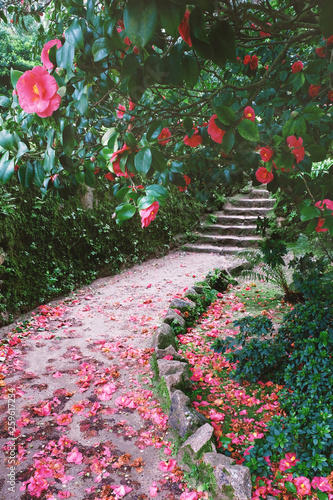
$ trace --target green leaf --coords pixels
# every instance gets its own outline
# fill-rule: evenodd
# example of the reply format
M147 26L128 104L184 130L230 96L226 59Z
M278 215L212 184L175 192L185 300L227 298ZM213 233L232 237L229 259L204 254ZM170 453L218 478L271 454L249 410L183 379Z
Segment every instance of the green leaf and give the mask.
M94 58L94 62L97 62L102 60L109 56L112 49L112 47L109 39L105 38L101 38L94 41L92 48L92 53Z
M299 90L301 89L305 82L305 76L303 72L300 72L293 75L292 74L292 79L293 89L295 93Z
M126 33L134 45L138 46L139 48L143 48L151 38L153 36L158 20L158 11L154 0L129 0L125 8L123 16Z
M140 198L139 197L138 204L139 210L143 210L149 207L156 201L154 197L152 196L145 196Z
M76 48L83 49L84 47L83 35L82 30L81 24L79 19L75 19L70 26L66 29L65 34L66 41L72 46Z
M161 132L163 128L163 121L161 120L156 120L158 121L154 121L149 127L146 136L147 141L149 142L154 141L157 139Z
M15 169L15 163L13 159L12 160L8 160L9 156L9 152L8 152L4 154L0 160L0 184L4 184L10 180L14 173Z
M124 140L127 146L131 147L132 148L136 147L137 143L137 141L132 133L128 132L127 131L124 135Z
M130 151L128 150L124 152L120 157L119 165L122 172L125 173L126 171L126 166L128 157L130 153Z
M73 126L70 124L64 128L63 133L63 149L65 154L69 157L71 156L74 148L75 147L74 130Z
M152 164L155 170L160 171L158 172L163 172L167 169L167 164L166 160L164 156L160 151L155 148L151 148L152 156L153 154Z
M44 171L49 174L51 173L54 166L55 160L55 150L51 148L50 148L45 151L43 166Z
M185 77L185 81L189 86L194 87L196 84L198 80L200 74L200 70L197 62L195 58L191 56L184 56L183 61L184 73Z
M135 157L135 167L138 172L142 175L146 175L150 169L150 168L152 164L152 153L150 149L151 148L145 147L138 152Z
M235 38L233 30L229 22L225 21L218 21L214 26L209 36L210 43L213 48L213 52L212 59L215 63L223 68L227 60L234 62L236 61L236 49Z
M308 121L316 121L320 119L325 115L325 111L322 110L322 109L315 105L309 105L304 108L303 113L303 117Z
M322 5L320 13L319 22L320 28L322 32L325 37L329 37L333 32L333 4L332 0L324 0L324 2Z
M13 68L11 68L10 76L12 85L14 89L16 89L16 85L18 80L23 74L24 73L17 70L13 70Z
M89 108L87 96L84 92L79 99L74 103L75 108L78 110L81 116L86 116L87 112Z
M95 187L96 181L95 174L94 176L94 171L90 168L86 168L85 171L85 184L90 187Z
M323 146L317 145L311 145L313 146L309 146L307 149L310 154L311 160L314 162L320 162L325 160L327 155L327 151L326 150Z
M34 163L34 182L37 187L42 188L45 177L45 172L41 163L37 160Z
M232 129L228 129L230 130L227 130L223 137L222 142L222 147L223 151L227 154L231 151L234 145L235 141L235 135Z
M328 500L328 494L320 491L317 489L316 493L319 500ZM333 229L333 226L332 227Z
M259 131L256 123L252 122L251 120L245 119L239 123L238 128L238 133L245 139L249 141L255 142L259 142L260 137L259 136Z
M66 69L69 74L72 73L75 50L74 46L70 45L66 40L64 44L58 49L56 54L57 66Z
M306 221L310 220L316 217L319 217L321 214L320 210L316 207L311 205L309 206L304 206L301 210L301 219L303 222Z
M148 195L153 197L158 201L163 203L166 199L168 196L168 190L164 187L160 185L156 184L148 186L147 186L146 190L147 194Z
M119 190L116 195L116 199L119 201L123 201L126 199L127 202L129 198L129 194L132 193L132 189L126 186L120 189Z
M158 10L161 27L165 29L166 33L176 38L179 36L178 27L182 20L185 13L185 5L181 6L177 6L167 1L163 1L158 4Z
M0 133L0 147L7 151L16 152L18 149L19 137L15 132L11 133L6 130L2 130Z
M116 221L118 224L129 219L133 217L136 211L136 209L133 205L129 204L122 204L118 206L117 206L115 210L116 214Z
M234 111L230 108L225 106L215 106L215 111L220 122L228 126L233 124L236 120L236 115Z
M190 117L186 117L183 123L185 131L187 134L191 132L193 129L193 122L191 118Z
M333 62L331 62L328 66L327 68L329 72L333 73Z
M125 56L123 61L122 68L122 75L126 77L126 76L130 76L134 74L137 69L139 65L139 61L137 56L133 53Z
M0 107L8 108L10 107L12 103L11 99L7 98L9 97L4 96L0 96Z
M205 25L205 19L204 15L202 11L199 7L195 7L191 12L189 19L191 38L196 38L196 39L206 43L210 43L209 42L206 32Z
M310 74L319 74L326 66L326 61L321 59L317 59L313 61L310 61L307 66L304 70L305 73Z
M33 181L34 177L34 166L29 162L27 162L27 163L21 166L18 171L18 176L21 183L21 184L25 190L26 189L30 187Z
M119 135L119 133L114 131L117 130L113 127L108 129L107 129L103 136L102 137L101 141L102 145L107 146L114 151L116 150L114 148L115 144L115 140L116 142ZM111 145L110 146L109 142L112 141Z
M287 490L292 493L297 494L297 491L296 487L293 483L289 482L285 482L285 484L284 485Z

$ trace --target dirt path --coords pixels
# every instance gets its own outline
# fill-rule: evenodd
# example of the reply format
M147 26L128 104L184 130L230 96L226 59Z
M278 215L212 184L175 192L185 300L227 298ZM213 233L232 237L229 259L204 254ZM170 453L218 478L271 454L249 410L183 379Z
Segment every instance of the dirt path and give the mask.
M38 498L44 499L73 498L80 500L119 499L125 496L125 500L143 500L154 497L165 500L179 499L182 493L182 472L176 466L170 453L166 416L151 392L150 349L152 336L172 298L204 277L210 270L232 264L230 258L208 254L186 254L182 252L174 252L160 259L153 259L113 277L96 280L91 286L82 288L73 296L38 309L27 325L17 324L0 330L0 336L9 335L10 343L0 348L0 383L2 392L0 404L1 428L0 499L7 500Z

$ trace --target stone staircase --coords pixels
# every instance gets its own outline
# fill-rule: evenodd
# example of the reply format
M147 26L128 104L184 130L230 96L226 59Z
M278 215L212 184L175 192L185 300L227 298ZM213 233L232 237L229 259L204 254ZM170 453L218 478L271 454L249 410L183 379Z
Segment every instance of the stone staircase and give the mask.
M256 225L256 221L259 216L263 217L268 214L273 207L275 200L269 197L269 192L263 188L253 189L247 194L237 195L229 199L222 212L217 212L213 215L216 217L217 222L210 224L206 222L202 223L200 229L193 233L198 238L196 242L183 245L183 250L191 252L198 252L224 254L234 254L247 248L252 248L256 247L261 239L259 235L255 233Z

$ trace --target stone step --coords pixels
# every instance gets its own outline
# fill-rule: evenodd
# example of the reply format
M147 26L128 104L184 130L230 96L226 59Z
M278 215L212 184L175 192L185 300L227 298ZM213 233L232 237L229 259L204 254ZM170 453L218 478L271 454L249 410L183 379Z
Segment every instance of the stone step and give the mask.
M226 206L224 209L224 214L227 215L254 215L263 217L264 216L268 214L271 210L270 208L262 207L251 208L243 207Z
M261 238L258 236L240 236L234 235L224 236L213 234L214 235L208 234L197 234L198 238L198 241L210 244L210 245L222 247L226 246L229 247L233 247L233 246L242 248L247 247L251 247L257 246Z
M208 226L202 225L199 232L212 234L235 235L252 235L256 236L255 230L257 226L252 224L248 225L241 226L227 225L217 224L213 224Z
M250 216L244 215L227 215L222 212L216 212L215 215L219 224L223 224L230 225L240 226L244 227L249 225L253 225L255 224L258 217L257 215Z
M229 207L231 206L236 207L249 207L253 208L258 207L265 207L271 209L273 208L275 201L274 199L268 198L257 199L245 198L230 198L228 203L224 206Z
M237 255L237 253L244 250L243 248L235 247L219 247L211 245L205 244L196 243L194 244L187 244L183 246L182 245L182 250L190 252L203 253L214 253L222 255L225 254L232 254Z
M270 194L266 189L253 189L252 191L244 195L244 197L249 198L257 198L255 199L262 198L269 198Z

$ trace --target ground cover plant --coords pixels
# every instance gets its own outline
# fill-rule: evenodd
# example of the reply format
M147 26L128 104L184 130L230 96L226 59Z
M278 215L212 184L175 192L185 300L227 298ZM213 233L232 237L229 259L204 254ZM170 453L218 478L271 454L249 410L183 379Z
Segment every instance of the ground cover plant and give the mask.
M293 305L281 301L281 294L274 297L265 297L266 289L272 294L272 287L260 282L233 287L219 297L202 316L196 327L179 336L180 349L190 362L195 386L191 395L192 405L209 419L214 428L219 451L234 458L238 464L246 465L251 469L253 484L253 498L265 498L268 494L281 498L312 498L327 499L333 496L333 463L332 448L333 440L332 397L330 387L333 381L332 351L333 345L333 319L330 305L332 301L332 283L325 282L325 273L320 277L320 271L304 279L302 288L306 296L305 302Z

